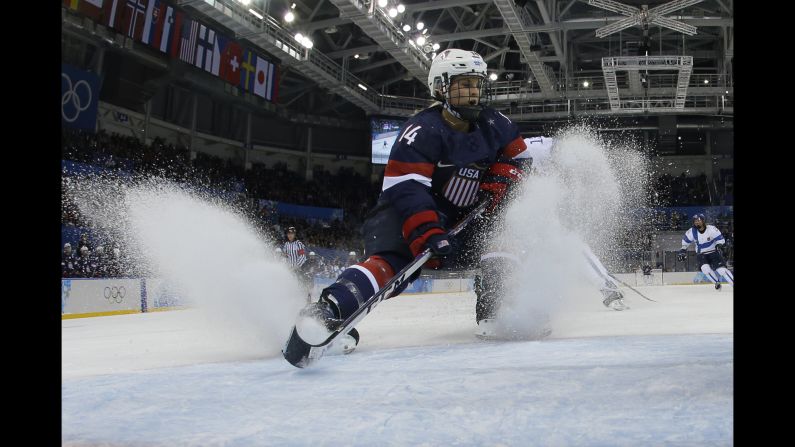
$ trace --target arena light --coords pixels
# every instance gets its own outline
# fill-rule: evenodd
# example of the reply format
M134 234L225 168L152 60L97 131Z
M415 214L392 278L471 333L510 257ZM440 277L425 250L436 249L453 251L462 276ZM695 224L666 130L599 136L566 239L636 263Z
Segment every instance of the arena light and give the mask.
M417 22L416 26L417 30L421 30L425 27L424 22L420 22L422 21L418 22Z
M438 51L440 48L440 44L438 43L434 43L432 47L434 51Z
M489 75L489 79L492 81L496 81L498 79L498 75L496 73L492 73Z
M398 13L397 9L393 7L388 10L388 13L389 17L394 18L398 15Z
M354 57L355 59L359 59L360 55L359 54L355 54Z
M583 84L582 82L583 87L588 88L590 85L589 81L585 80L584 82L583 80Z
M411 30L411 26L407 24L402 27L404 28L402 28L404 32L409 32Z
M421 46L425 44L426 40L424 36L419 36L416 40L417 45Z
M709 80L708 79L704 79L704 84L709 84Z
M402 4L398 4L397 9L399 13L401 13L405 12L406 6Z
M248 5L251 3L251 0L238 0L240 3L247 6Z
M261 20L263 19L263 15L262 15L254 10L253 9L249 9L248 12L249 12L256 17Z
M303 41L304 37L301 33L296 33L294 37L296 41L298 41L300 43Z
M382 8L385 8L387 6L388 2L388 0L378 0L378 6Z
M295 17L293 12L292 11L288 11L285 15L284 18L285 22L290 23L294 21Z
M367 87L360 83L357 83L358 87L365 91L367 91Z
M302 41L302 45L308 49L311 49L313 46L313 41L307 37L305 37L303 43Z

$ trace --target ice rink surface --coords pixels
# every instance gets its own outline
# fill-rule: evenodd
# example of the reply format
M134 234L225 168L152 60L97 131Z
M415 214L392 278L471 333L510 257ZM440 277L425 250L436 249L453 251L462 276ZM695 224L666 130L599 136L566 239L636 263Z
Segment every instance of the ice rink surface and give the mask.
M561 314L551 322L552 334L545 340L486 342L474 338L474 293L406 295L382 302L359 326L363 341L351 356L325 356L314 369L296 370L273 348L235 349L236 344L209 334L196 310L188 310L66 320L62 322L62 439L64 445L153 446L341 446L409 445L414 446L608 446L668 445L675 446L733 445L733 287L715 291L711 285L637 287L655 303L624 290L630 309L621 313L604 308L596 295L592 306Z

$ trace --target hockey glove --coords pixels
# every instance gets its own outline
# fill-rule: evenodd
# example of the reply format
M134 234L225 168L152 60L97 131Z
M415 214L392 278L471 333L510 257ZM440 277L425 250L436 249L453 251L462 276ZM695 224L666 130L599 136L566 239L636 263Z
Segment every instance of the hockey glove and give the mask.
M685 249L681 249L677 255L677 261L684 262L682 261L686 261L687 257L687 253Z
M486 209L486 213L491 213L502 205L518 183L524 178L523 161L514 159L498 159L486 173L483 180L480 185L480 191L486 191L490 196L490 202Z
M446 256L452 254L453 248L445 231L438 220L438 216L436 212L431 210L427 210L418 213L410 217L403 225L403 233L404 237L409 244L411 252L415 257L427 247L430 248L435 256Z
M437 223L428 223L420 226L412 233L413 237L409 245L412 253L415 256L419 255L426 247L431 249L435 256L446 256L452 254L453 250L447 235L445 231Z

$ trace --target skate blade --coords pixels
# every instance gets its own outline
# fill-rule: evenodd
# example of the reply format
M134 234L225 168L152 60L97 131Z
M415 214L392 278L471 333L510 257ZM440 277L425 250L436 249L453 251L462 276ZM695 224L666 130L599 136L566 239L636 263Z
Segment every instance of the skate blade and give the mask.
M325 355L331 356L336 355L345 355L349 354L355 350L357 345L356 341L351 335L345 334L346 335L341 335L338 339L332 342Z
M298 333L296 328L294 328L282 351L283 357L291 364L299 368L305 368L310 366L320 359L331 345L319 346L313 346L302 339Z

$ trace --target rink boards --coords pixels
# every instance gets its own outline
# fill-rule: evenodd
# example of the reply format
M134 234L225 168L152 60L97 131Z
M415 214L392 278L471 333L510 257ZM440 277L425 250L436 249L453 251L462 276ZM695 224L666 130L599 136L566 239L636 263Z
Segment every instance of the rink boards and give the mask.
M188 305L174 285L160 278L134 278L80 279L62 279L62 319L170 310L183 308ZM674 285L697 284L708 281L701 272L669 272L663 273L655 272L650 278L638 273L620 273L613 276L631 286L637 286L654 284ZM473 278L458 278L440 279L420 278L408 287L404 294L467 292L473 290ZM324 278L315 278L314 295L318 294L321 289L334 280Z

